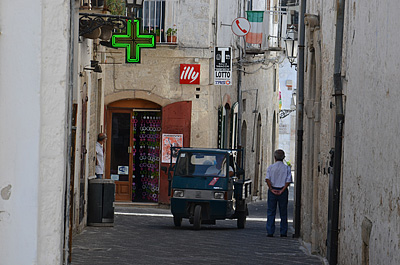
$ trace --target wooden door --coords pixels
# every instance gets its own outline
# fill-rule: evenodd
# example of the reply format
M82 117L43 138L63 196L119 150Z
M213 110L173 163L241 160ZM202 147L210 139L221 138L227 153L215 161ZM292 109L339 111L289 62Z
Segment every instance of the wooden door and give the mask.
M132 168L132 161L130 153L130 149L132 139L131 134L132 129L131 124L131 110L112 110L107 113L107 119L109 123L107 133L108 137L107 142L107 158L106 177L115 180L115 201L132 201L132 171L129 169Z
M162 109L162 133L167 134L183 134L183 147L190 147L191 120L192 105L192 101L185 101L181 102L177 102L166 106ZM167 173L160 171L159 203L169 203L168 188L169 186ZM170 166L167 164L161 163L161 166Z

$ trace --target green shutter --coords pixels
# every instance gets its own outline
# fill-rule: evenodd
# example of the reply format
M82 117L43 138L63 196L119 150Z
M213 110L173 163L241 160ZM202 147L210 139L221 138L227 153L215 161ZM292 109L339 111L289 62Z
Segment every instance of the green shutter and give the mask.
M238 127L238 113L239 103L237 102L235 102L232 107L231 112L231 119L230 138L230 148L235 149L237 148Z
M221 105L218 109L218 148L222 148L222 116L223 110L222 112L223 107Z

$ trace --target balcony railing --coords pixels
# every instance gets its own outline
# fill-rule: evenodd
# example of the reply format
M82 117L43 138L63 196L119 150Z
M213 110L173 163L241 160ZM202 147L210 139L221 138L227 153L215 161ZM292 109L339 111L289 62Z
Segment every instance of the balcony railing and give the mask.
M285 46L283 41L286 36L287 30L287 12L279 9L275 11L247 11L247 16L250 22L252 22L251 16L254 15L254 12L258 12L258 18L256 27L260 27L256 31L258 32L259 37L255 39L246 36L246 52L251 53L262 53L266 51L279 51L283 50ZM250 28L250 32L254 31Z

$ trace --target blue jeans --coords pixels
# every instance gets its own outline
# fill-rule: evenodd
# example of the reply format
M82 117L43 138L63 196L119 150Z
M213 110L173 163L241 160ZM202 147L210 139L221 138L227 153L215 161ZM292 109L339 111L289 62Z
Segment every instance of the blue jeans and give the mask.
M279 204L279 209L281 221L280 224L280 234L283 235L287 235L288 225L287 217L288 195L288 189L286 189L280 196L273 194L269 189L268 191L267 214L267 222L266 226L267 234L269 234L273 235L275 231L275 220L277 204Z
M94 174L96 175L96 179L102 179L103 178L103 174Z

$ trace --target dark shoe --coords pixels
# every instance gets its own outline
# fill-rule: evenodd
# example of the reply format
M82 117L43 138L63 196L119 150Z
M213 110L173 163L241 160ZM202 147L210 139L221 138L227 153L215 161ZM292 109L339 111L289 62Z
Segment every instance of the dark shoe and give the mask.
M273 237L273 234L267 234L267 237Z
M287 235L285 234L281 234L280 237L287 237Z

